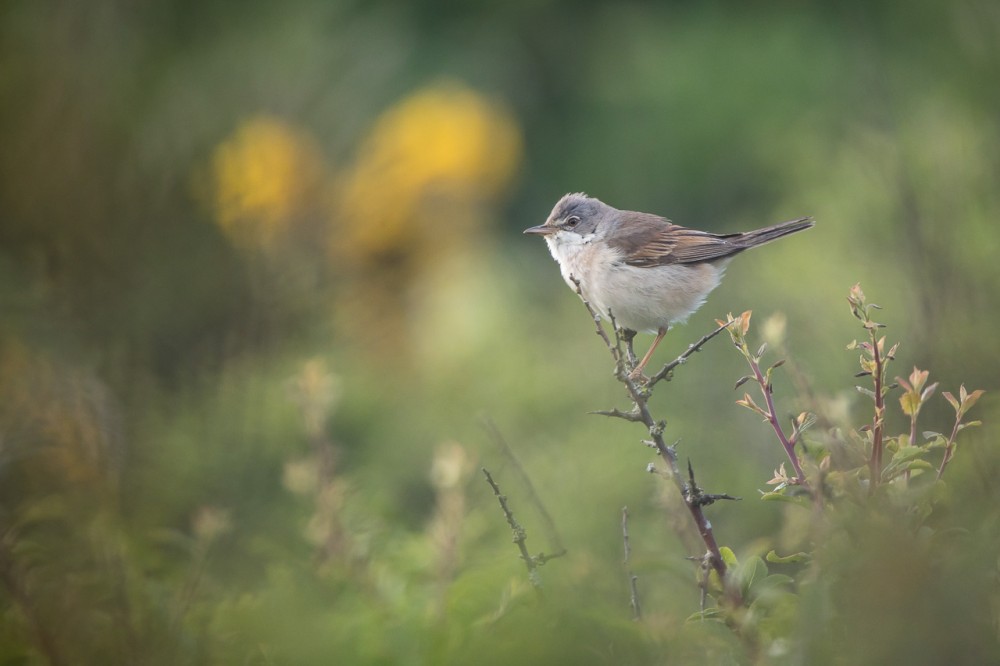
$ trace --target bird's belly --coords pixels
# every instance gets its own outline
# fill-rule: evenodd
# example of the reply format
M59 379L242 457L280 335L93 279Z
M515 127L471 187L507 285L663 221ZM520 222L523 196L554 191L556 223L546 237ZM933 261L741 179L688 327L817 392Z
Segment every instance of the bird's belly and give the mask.
M602 266L601 275L593 275L587 287L595 304L604 316L612 316L620 327L642 332L654 333L670 325L682 323L703 304L707 295L719 284L724 266L703 263L699 264L678 264L654 267L636 267L616 262Z

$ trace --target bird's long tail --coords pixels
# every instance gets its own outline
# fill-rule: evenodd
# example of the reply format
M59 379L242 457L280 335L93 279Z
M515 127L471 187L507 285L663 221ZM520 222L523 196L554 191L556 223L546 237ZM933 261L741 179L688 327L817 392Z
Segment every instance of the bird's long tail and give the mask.
M744 248L748 248L767 243L787 235L812 227L814 223L813 217L805 217L794 220L780 223L756 230L739 234L734 241Z

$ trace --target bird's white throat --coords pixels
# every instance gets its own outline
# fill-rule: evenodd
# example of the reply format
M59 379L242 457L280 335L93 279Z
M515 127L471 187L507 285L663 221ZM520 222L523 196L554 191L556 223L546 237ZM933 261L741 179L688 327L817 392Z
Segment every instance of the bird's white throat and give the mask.
M547 244L551 254L556 261L561 264L573 261L590 246L597 236L594 232L584 235L563 231L559 231L545 238Z

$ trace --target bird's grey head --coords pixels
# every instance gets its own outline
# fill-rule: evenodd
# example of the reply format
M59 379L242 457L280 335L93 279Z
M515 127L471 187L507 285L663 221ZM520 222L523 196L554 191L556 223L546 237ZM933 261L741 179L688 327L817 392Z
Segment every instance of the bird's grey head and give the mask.
M602 235L615 210L597 199L590 197L583 193L571 193L562 197L553 209L545 224L527 229L523 233L550 236L563 232L567 232L585 238Z

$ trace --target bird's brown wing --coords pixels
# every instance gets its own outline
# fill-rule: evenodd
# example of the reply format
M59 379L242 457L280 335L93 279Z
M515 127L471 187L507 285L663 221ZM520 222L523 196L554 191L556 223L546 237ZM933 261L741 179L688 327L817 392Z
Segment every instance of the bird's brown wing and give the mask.
M672 223L664 218L644 213L624 212L624 217L614 240L609 241L610 245L622 253L624 263L638 267L650 267L681 263L693 263L717 260L730 256L747 248L735 241L741 234L718 235L686 228Z

